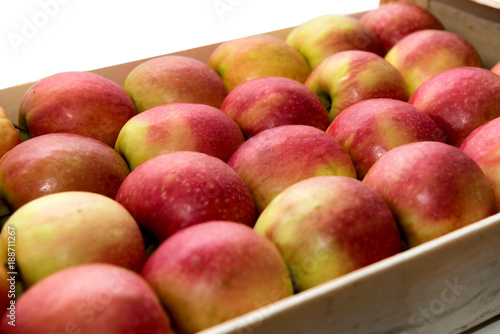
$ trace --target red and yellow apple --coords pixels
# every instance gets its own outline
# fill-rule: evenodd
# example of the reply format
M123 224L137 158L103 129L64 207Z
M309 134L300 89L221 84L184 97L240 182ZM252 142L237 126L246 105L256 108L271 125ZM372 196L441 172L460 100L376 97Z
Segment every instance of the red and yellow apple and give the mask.
M471 132L459 146L459 148L473 159L479 166L490 182L494 192L496 200L497 208L500 209L500 117L498 117L490 121L489 121Z
M220 75L230 92L238 85L253 79L271 76L286 77L304 83L311 71L306 61L300 53L282 40L271 35L263 34L253 36L245 37L224 42L217 47L210 56L208 60L208 65L212 68Z
M378 8L369 11L361 16L360 22L370 29L376 35L383 45L386 53L400 40L407 35L416 31L430 29L441 30L445 29L441 22L429 11L415 4L397 1L380 4Z
M288 266L296 291L303 291L398 253L403 247L397 225L389 208L381 196L370 187L355 179L341 176L318 176L301 181L288 187L275 197L258 218L254 228L257 232L265 236L275 244Z
M500 116L500 77L485 68L470 67L461 67L442 72L434 76L421 85L414 93L408 102L430 116L444 132L449 144L457 146L475 129L488 121Z
M41 281L26 291L16 302L16 311L15 326L9 324L10 318L4 318L0 326L0 331L5 334L24 333L69 333L92 334L137 334L141 333L160 334L174 334L169 317L155 293L143 278L138 274L125 268L109 264L96 263L75 266L58 272Z
M0 158L11 149L22 141L20 136L11 120L9 119L7 114L4 109L0 106Z
M254 231L251 227L228 221L209 221L180 231L167 239L155 250L146 263L142 271L142 275L158 294L171 318L174 326L180 333L194 333L293 295L293 289L286 265L276 247L268 240Z
M446 70L465 66L482 67L483 65L480 55L473 45L468 41L459 35L448 31L432 29L427 29L414 32L406 36L396 43L386 54L385 59L395 67L401 73L405 80L408 88L408 92L411 96L418 87L433 76Z
M330 123L328 112L317 95L309 88L303 84L289 78L277 77L265 77L248 81L240 85L230 92L223 102L221 109L237 123L247 139L264 130L283 125L298 124L313 126L325 131Z
M245 139L242 132L237 123L219 109L208 105L192 103L173 103L158 106L140 113L132 118L123 126L116 141L115 150L124 157L132 170L146 161L161 154L177 151L192 151L204 153L218 158L226 162L237 148L243 143Z
M66 133L56 133L38 136L25 141L17 145L3 156L0 161L0 214L6 214L12 212L30 201L42 196L63 191L85 191L97 193L113 198L121 184L130 172L128 165L122 157L112 148L100 141L81 135Z
M329 127L326 132L331 135L340 143L350 156L356 169L357 178L362 180L375 161L388 151L396 147L407 143L419 141L435 141L446 142L443 132L432 118L409 103L397 100L382 98L365 100L357 103L346 109L338 115Z
M228 163L240 176L250 190L255 200L258 213L262 212L272 199L287 187L295 183L310 177L324 175L339 175L356 178L356 172L353 164L348 154L334 138L323 131L311 126L303 125L285 125L262 131L249 139L235 151Z
M45 134L62 132L79 134L100 140L113 148L121 127L132 117L136 114L136 110L131 99L124 89L113 81L96 74L88 72L62 72L43 78L30 87L22 99L19 110L19 127L31 137L35 137Z
M400 73L388 62L382 57L370 52L353 50L337 52L325 59L320 65L316 67L308 78L305 84L311 89L321 98L329 113L330 119L333 121L338 114L348 107L363 100L375 98L389 98L398 100L407 101L408 97L407 88L404 80Z
M377 160L362 181L380 193L391 209L409 247L413 247L429 241L455 230L483 219L497 212L495 200L491 185L482 171L475 161L460 149L445 143L428 141L405 144L390 150Z
M256 217L255 203L248 188L236 172L220 159L198 152L180 151L160 155L147 161L132 171L119 188L116 198L134 217L140 226L153 233L157 240L161 242L181 229L210 220L230 220L251 226L255 223Z
M124 85L124 89L131 97L138 112L142 112L157 106L172 103L197 103L204 104L219 108L227 93L226 86L218 74L205 63L199 60L190 57L173 55L168 55L151 59L144 62L135 67L127 76Z
M292 30L286 38L286 42L300 52L307 61L312 70L315 68L325 59L335 53L348 50L361 50L375 53L384 56L384 51L383 46L375 34L357 19L353 17L342 15L324 15L310 20L298 26Z
M15 229L15 265L20 272L23 284L29 288L42 279L60 270L80 264L100 262L115 264L136 271L140 271L146 259L146 251L144 241L139 227L134 219L126 209L111 198L95 193L75 191L51 194L38 198L24 205L12 214L3 227L0 236L0 247L8 248L10 231ZM1 259L2 263L8 262L6 257Z
M498 62L491 68L491 72L492 72L500 76L500 61Z

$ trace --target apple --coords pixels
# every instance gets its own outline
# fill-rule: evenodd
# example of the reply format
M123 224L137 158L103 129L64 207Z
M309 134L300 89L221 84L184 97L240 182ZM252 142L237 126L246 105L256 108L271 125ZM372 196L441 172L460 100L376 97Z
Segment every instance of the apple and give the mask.
M459 148L473 159L479 166L490 182L492 186L495 195L497 207L500 209L500 130L500 118L496 118L489 121L471 132L459 146Z
M231 91L240 84L253 79L271 76L276 76L289 78L304 83L311 71L306 61L300 53L282 40L276 37L265 34L250 36L223 42L213 51L208 60L208 65L220 75L229 91Z
M383 47L377 36L357 19L353 17L342 15L326 15L314 18L294 28L288 35L286 39L287 43L299 51L306 59L312 70L316 68L323 60L335 53L348 50L361 50L375 53L383 56L384 52Z
M465 66L482 67L483 65L480 55L472 44L462 37L454 33L447 31L432 29L426 29L411 33L400 40L387 52L385 59L400 71L406 82L409 94L412 95L419 86L433 76L446 70Z
M151 59L141 63L137 66L128 74L124 83L124 89L131 97L138 112L142 112L157 106L172 103L197 103L204 104L219 108L228 92L224 83L217 73L205 63L201 61L187 56L169 55Z
M410 103L430 116L444 132L448 143L457 147L474 129L492 119L500 116L500 77L485 68L469 67L461 67L442 72L429 79L418 88L409 100Z
M491 69L492 72L500 76L500 61L496 63Z
M240 85L230 92L220 108L238 124L247 139L264 130L282 125L297 124L313 126L325 131L330 123L328 112L317 95L309 88L303 84L289 78L277 77L265 77L251 80Z
M144 162L158 155L175 151L194 151L204 153L218 158L226 162L237 148L243 143L245 139L242 132L237 123L219 109L208 105L191 103L171 103L173 104L161 105L144 111L130 119L122 128L116 142L115 149L127 162L132 170Z
M330 120L333 121L338 114L348 107L363 100L375 98L389 98L398 100L407 101L408 97L407 88L404 80L400 73L388 62L382 57L371 52L351 50L336 53L328 57L318 66L312 72L305 84L315 92L321 99L329 112Z
M260 214L274 197L287 187L304 179L321 175L339 175L356 178L356 172L353 164L348 154L334 138L323 131L314 127L306 125L285 125L262 131L249 139L235 151L228 163L238 174L249 188L255 200L257 210Z
M275 244L288 266L296 291L303 291L398 253L403 249L398 227L389 208L380 195L371 188L358 180L342 176L318 176L301 181L283 190L266 208L259 217L254 227L255 231L265 236Z
M21 101L19 111L19 126L22 131L27 132L29 137L36 137L44 134L64 132L84 135L102 141L113 148L121 127L132 117L136 114L136 110L131 99L124 89L113 81L96 74L88 72L62 72L43 78L30 87Z
M445 143L429 141L421 141L402 145L389 151L376 161L363 180L364 183L370 186L382 195L393 213L405 239L409 247L414 247L489 216L497 212L493 190L486 177L474 160L458 148Z
M194 333L293 295L292 283L286 266L279 252L271 242L257 233L250 227L229 221L209 221L204 223L183 229L167 239L153 253L145 264L141 274L157 293L171 318L174 328L181 333Z
M173 332L168 314L164 310L158 297L144 279L138 274L125 268L110 264L96 263L80 265L65 269L54 274L41 281L25 292L16 302L16 312L15 325L9 324L12 320L7 317L2 320L0 331L5 334L24 333L69 333L92 334L120 334L124 333L135 334L143 333L160 334L172 334Z
M122 182L131 171L124 159L112 148L100 141L81 135L66 133L55 133L34 137L19 144L4 155L0 160L0 215L4 215L17 209L28 202L39 197L53 193L65 191L87 191L101 194L113 198Z
M11 149L22 141L20 136L11 120L9 119L7 114L5 110L0 106L0 158Z
M326 132L331 135L340 143L350 156L356 169L357 178L362 180L375 161L388 151L396 147L407 143L419 141L435 141L446 142L443 132L432 118L409 103L392 99L380 98L365 100L357 103L346 109L338 115L329 127Z
M9 314L10 310L6 310L10 307L11 300L14 300L15 294L15 275L12 276L6 273L8 272L5 267L6 266L1 265L0 268L0 321L7 315ZM11 288L12 285L12 290Z
M42 279L62 269L79 264L98 262L111 263L136 271L140 271L146 259L146 250L143 238L138 225L134 219L124 207L111 198L99 194L79 191L71 191L51 194L36 199L26 204L13 213L1 230L0 239L0 246L8 248L10 232L15 230L15 264L21 273L22 283L29 288ZM3 258L1 263L6 263L8 258Z
M361 16L359 21L372 31L376 35L383 45L386 53L400 40L407 35L415 31L431 29L440 30L445 29L441 22L429 11L415 4L402 2L391 2L381 4L378 8L369 11Z
M157 156L145 162L131 172L123 182L118 191L115 199L125 207L143 228L153 233L159 243L183 228L210 220L230 220L251 226L255 223L256 217L255 203L249 190L237 173L221 160L200 152L178 151Z

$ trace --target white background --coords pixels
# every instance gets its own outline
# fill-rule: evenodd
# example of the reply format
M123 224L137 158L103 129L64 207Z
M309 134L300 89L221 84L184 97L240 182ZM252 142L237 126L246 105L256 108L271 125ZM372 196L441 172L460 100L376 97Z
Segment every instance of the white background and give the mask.
M295 26L317 16L332 14L348 14L372 9L378 6L379 0L311 0L303 1L281 0L167 0L120 1L72 0L1 0L0 5L0 89L36 80L58 72L72 70L89 70L219 42L230 39ZM481 334L498 333L500 324L496 324L477 332Z
M378 0L358 0L354 1L322 0L295 1L289 0L152 0L135 1L127 0L118 1L74 0L1 0L0 8L0 89L18 84L32 81L57 72L71 70L91 70L107 66L214 43L234 38L295 26L317 16L329 14L345 14L367 10L378 6Z

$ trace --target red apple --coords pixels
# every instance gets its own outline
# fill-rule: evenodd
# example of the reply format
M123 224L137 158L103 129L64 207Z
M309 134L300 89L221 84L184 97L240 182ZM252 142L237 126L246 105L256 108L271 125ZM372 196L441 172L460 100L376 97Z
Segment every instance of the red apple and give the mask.
M0 106L0 158L11 149L22 141L20 136L11 120L9 119L7 114L4 109Z
M183 333L194 333L287 297L293 294L292 284L286 266L277 249L271 242L248 226L228 221L209 221L180 231L164 241L150 257L142 270L142 275L158 294L171 318L176 330Z
M229 220L252 226L255 222L256 216L255 203L249 190L239 175L220 159L198 152L179 151L160 155L147 161L132 171L120 187L116 196L116 200L127 208L141 226L150 231L161 241L183 228L209 220Z
M142 112L148 109L161 105L173 103L197 103L204 104L219 108L227 93L226 86L218 74L205 63L199 60L189 57L183 56L167 55L148 60L140 64L129 73L125 81L124 86L125 91L130 95L135 105L138 112Z
M480 55L471 43L462 37L454 33L447 31L432 29L427 29L414 32L404 37L391 48L386 55L385 59L400 71L406 82L409 94L412 95L418 87L433 76L446 70L465 66L482 67L482 61Z
M254 229L268 238L276 245L288 266L297 291L303 291L393 255L401 251L402 244L397 225L388 206L379 194L359 180L340 176L318 176L301 181L285 189L269 204L257 220Z
M430 117L409 103L397 100L381 98L379 99L371 99L359 102L346 109L336 117L326 132L334 137L350 155L356 169L357 177L362 180L375 161L388 151L396 147L407 143L419 141L435 141L446 142L443 132Z
M407 35L416 31L429 29L444 30L442 23L429 11L415 4L402 2L390 2L381 4L378 8L370 11L361 16L360 22L370 29L376 35L383 45L386 53L400 40Z
M275 196L287 187L295 183L310 177L324 175L341 175L356 178L355 168L348 154L334 138L323 131L311 126L303 125L285 125L263 131L248 140L234 152L228 163L240 176L247 185L254 197L258 213L262 212Z
M221 109L237 123L247 139L264 130L282 125L297 124L313 126L325 131L330 123L328 112L317 95L309 88L303 84L291 79L280 77L266 77L248 81L238 86L227 96L222 105Z
M500 77L483 68L469 67L462 67L445 71L434 76L420 86L411 97L409 102L430 116L444 132L449 144L457 146L476 128L490 120L500 116Z
M242 132L237 123L219 109L208 105L191 103L174 103L166 105L161 105L145 111L135 116L126 123L121 130L115 145L115 150L122 155L132 170L144 162L158 155L175 151L194 151L208 154L224 161L228 160L233 153L245 140Z
M10 211L14 211L28 202L39 197L53 193L65 191L86 191L98 193L114 199L119 187L130 171L126 162L119 154L106 144L92 138L70 133L56 133L34 137L19 144L4 155L0 161L0 195L1 203L0 213L5 214Z
M97 74L86 72L65 72L52 75L37 82L26 92L21 102L19 110L19 126L23 131L28 132L31 138L45 134L63 132L79 134L99 140L113 147L121 127L132 117L136 114L136 110L131 99L124 89L114 82Z
M490 182L492 186L495 195L497 206L500 210L500 119L498 117L490 121L489 121L471 132L459 146L459 148L472 158L479 166Z
M14 325L8 324L12 320L7 317L1 323L0 331L5 334L21 333L25 334L44 333L116 334L128 333L133 334L145 333L152 334L169 334L173 333L168 315L164 310L157 296L144 279L136 273L121 267L108 264L87 264L69 268L56 273L41 281L24 293L16 302L16 316Z
M314 18L300 25L292 30L286 38L286 42L300 52L306 59L312 69L316 68L323 60L335 53L348 50L361 50L375 53L383 56L384 52L383 47L377 36L357 19L353 17L341 15L326 15Z
M262 35L250 36L224 42L217 47L209 57L208 64L212 68L221 76L229 91L233 90L238 85L253 79L271 76L276 76L289 78L304 83L311 71L307 63L300 53L280 39L270 35L264 34Z
M102 195L88 192L72 191L51 194L38 198L26 204L14 212L3 227L0 236L0 245L7 250L10 241L14 240L15 248L15 265L21 273L22 283L29 288L37 282L53 273L71 266L87 263L99 262L115 264L136 271L140 271L146 259L146 251L144 241L139 227L133 218L124 207L112 199ZM7 263L8 257L1 258L2 263ZM13 230L15 237L10 239Z
M363 182L378 191L388 204L397 221L409 247L416 246L489 216L497 212L493 191L486 177L474 160L458 148L444 143L427 141L410 143L397 147L386 153L379 159L375 163L365 176Z
M375 98L389 98L398 100L407 101L408 97L407 88L404 80L400 73L388 62L383 58L371 52L350 50L336 53L328 57L318 66L313 71L307 80L305 84L315 92L322 100L329 112L330 119L333 120L341 112L348 107L363 100Z

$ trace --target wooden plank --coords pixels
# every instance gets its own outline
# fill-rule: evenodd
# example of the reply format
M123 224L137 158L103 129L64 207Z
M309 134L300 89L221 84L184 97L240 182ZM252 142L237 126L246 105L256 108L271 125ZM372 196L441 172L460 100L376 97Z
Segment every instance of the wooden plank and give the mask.
M382 4L392 2L402 2L414 4L419 6L423 8L428 8L428 6L429 0L380 0L380 4Z

